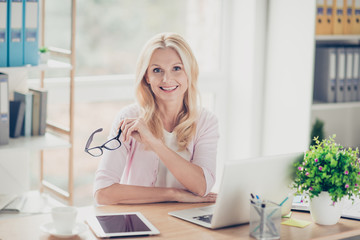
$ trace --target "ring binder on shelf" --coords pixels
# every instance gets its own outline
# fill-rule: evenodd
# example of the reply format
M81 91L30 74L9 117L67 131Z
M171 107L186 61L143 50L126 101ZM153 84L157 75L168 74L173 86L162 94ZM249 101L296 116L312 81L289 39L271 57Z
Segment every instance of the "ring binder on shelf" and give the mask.
M24 64L38 65L39 60L38 47L38 21L39 23L38 15L39 17L38 10L39 6L38 5L38 0L24 0L24 24L23 22L24 30Z
M8 39L8 28L7 24L8 18L7 0L0 0L0 67L7 67L7 62L8 42L7 37Z
M9 143L9 106L8 87L8 77L5 73L0 73L0 145L4 145Z
M23 61L23 48L24 50L23 43L23 0L9 0L8 8L9 16L9 23L8 46L8 66L12 67L13 66L22 66L24 62Z

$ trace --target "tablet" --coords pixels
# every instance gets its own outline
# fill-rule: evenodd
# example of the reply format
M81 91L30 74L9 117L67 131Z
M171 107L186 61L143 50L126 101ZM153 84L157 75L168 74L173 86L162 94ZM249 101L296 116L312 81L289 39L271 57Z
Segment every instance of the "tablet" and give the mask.
M103 214L89 217L86 221L96 236L100 238L115 237L129 236L150 235L155 235L161 233L139 212L130 212L128 213L117 213Z

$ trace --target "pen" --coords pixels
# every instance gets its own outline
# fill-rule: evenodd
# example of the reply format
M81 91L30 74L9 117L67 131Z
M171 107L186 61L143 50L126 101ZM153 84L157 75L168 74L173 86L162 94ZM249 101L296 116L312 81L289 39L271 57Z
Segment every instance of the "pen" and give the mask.
M287 196L279 205L280 207L287 201L289 197ZM269 214L267 218L269 218L278 210L276 209L274 210Z
M281 206L287 201L289 197L287 196L279 205Z
M265 203L262 203L261 206L261 213L260 228L260 236L262 236L264 232L265 218L264 220L265 216L264 217L265 213L265 207L266 207Z

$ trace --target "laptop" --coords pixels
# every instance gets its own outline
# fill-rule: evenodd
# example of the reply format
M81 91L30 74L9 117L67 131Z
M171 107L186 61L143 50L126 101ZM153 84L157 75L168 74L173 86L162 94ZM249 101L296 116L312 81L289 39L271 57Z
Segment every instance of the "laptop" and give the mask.
M250 216L250 200L251 192L254 196L258 196L264 200L269 200L279 204L286 199L289 198L282 206L282 215L286 215L290 212L292 203L292 196L295 191L290 188L294 171L294 163L303 159L303 153L292 153L290 154L253 158L249 159L225 162L217 200L215 204L205 207L195 208L169 212L168 214L175 217L212 229L248 223Z

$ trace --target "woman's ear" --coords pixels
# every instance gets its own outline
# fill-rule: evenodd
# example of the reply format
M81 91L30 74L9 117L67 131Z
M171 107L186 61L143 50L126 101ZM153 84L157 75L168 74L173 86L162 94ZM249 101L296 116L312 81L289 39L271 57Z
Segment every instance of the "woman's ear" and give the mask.
M147 73L146 72L144 77L145 79L147 84L151 84L150 83Z

